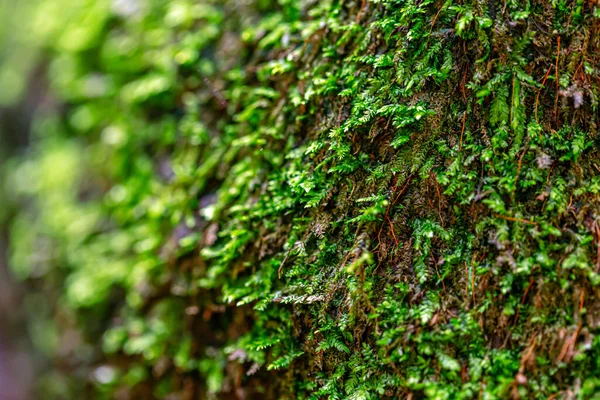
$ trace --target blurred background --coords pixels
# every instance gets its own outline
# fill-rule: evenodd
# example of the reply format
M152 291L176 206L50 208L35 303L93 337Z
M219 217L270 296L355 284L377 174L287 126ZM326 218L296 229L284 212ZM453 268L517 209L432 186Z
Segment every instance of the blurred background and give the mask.
M34 13L39 2L32 0L20 1L0 0L0 158L1 172L8 168L7 163L10 158L26 152L29 141L29 135L34 114L43 102L48 100L45 77L38 70L43 68L42 39L45 29L50 29L50 21L43 22ZM46 367L47 360L33 345L27 328L26 311L24 306L26 283L19 281L12 272L9 266L9 230L7 222L15 211L8 202L10 194L4 183L5 174L1 174L0 181L0 278L0 399L17 400L35 398L33 392L34 376ZM34 16L39 19L35 22L31 21Z
M240 21L230 16L224 23L223 14L252 17L256 12L233 13L226 4L177 0L0 0L0 400L16 400L36 398L54 399L89 398L90 387L106 389L106 398L151 398L145 391L153 390L156 397L166 398L174 390L171 381L157 379L168 375L159 358L168 353L184 370L205 375L212 391L221 388L222 353L198 366L190 361L189 340L169 340L184 337L184 319L178 315L184 307L176 301L158 302L150 317L136 312L164 281L165 244L182 219L194 222L197 205L189 202L211 176L185 176L185 181L174 181L173 169L196 174L198 156L214 153L222 140L198 121L210 121L227 106L218 91L223 82L216 71L229 71L243 53L234 39L219 32L241 29ZM149 375L157 377L156 387L131 389ZM126 346L126 357L116 356L111 365L104 364L103 353L118 353ZM129 369L127 358L148 362ZM192 232L185 227L176 232L182 237ZM121 373L111 366L125 364ZM115 388L117 377L124 389Z

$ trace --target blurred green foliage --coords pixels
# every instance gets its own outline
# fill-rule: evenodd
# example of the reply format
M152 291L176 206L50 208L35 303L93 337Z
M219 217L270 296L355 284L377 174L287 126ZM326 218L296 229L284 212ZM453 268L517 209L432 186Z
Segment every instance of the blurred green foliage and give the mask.
M10 231L10 265L15 276L30 285L26 303L31 341L52 360L53 368L38 380L43 398L322 398L343 399L410 398L597 398L600 391L599 219L598 114L598 8L593 2L406 0L295 2L286 1L42 0L2 5L0 32L0 104L9 105L27 98L31 85L45 86L33 120L30 145L2 165L2 222Z

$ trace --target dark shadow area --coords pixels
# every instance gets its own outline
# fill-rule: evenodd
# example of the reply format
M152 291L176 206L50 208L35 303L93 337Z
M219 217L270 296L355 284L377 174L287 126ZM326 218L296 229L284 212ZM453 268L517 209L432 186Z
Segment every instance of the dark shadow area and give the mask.
M20 400L33 399L35 371L44 363L43 358L33 347L28 333L24 300L26 289L25 284L18 281L11 273L9 248L10 234L8 226L15 211L10 203L10 193L5 192L10 187L4 183L4 176L0 176L0 205L2 209L0 215L0 315L1 319L0 328L0 400ZM19 102L9 107L0 107L0 164L6 167L5 163L11 158L27 151L30 141L32 121L45 96L45 86L42 82L43 74L38 70L33 75L26 93Z

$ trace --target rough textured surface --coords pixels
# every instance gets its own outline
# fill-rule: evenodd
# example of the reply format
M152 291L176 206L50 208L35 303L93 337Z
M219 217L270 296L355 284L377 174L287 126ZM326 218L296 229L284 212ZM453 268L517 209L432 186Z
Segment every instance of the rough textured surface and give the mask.
M32 21L46 21L37 44L52 96L37 111L30 148L2 166L6 205L1 215L10 231L10 261L13 272L31 288L23 307L29 310L31 339L52 361L53 368L37 382L47 398L195 398L342 399L415 398L449 399L538 398L593 398L600 395L600 208L600 153L598 145L599 9L594 1L399 0L298 2L261 0L201 1L41 1L32 11Z

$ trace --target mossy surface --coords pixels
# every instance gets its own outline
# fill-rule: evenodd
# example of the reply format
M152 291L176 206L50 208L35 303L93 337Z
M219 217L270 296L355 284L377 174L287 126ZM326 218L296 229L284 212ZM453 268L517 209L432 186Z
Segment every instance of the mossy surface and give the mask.
M30 147L2 165L5 205L1 215L10 230L10 266L32 289L24 305L29 311L31 339L55 364L38 382L46 398L151 398L386 399L600 398L600 154L598 133L599 45L600 10L594 1L399 0L298 2L261 0L241 1L41 1L29 11L32 21L54 21L37 28L36 53L48 80L51 101L38 108Z

